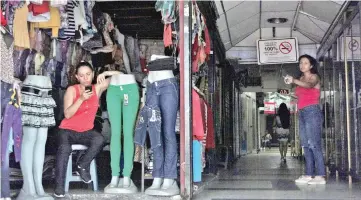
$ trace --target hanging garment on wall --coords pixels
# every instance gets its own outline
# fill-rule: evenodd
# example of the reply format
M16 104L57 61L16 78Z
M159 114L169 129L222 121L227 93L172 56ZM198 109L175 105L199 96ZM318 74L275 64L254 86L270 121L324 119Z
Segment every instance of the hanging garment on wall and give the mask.
M59 30L59 34L58 39L61 40L68 40L74 37L75 35L75 29L74 12L74 7L75 7L72 1L68 1L68 2L66 6L67 20L68 24L67 28L64 28Z
M166 24L164 25L163 38L163 42L165 47L167 47L171 45L172 45L172 29L170 24Z
M206 149L214 149L216 147L215 143L214 124L213 117L213 113L212 109L210 105L206 103L207 107L207 132L206 145Z
M13 0L15 1L6 1L6 6L5 15L9 29L11 35L12 34L13 36L13 28L15 13L17 9L23 7L25 5L25 1L19 1ZM0 1L3 2L5 1Z
M193 119L193 126L192 124L193 130L193 138L198 140L202 142L203 138L205 132L204 123L205 125L204 118L204 101L197 92L193 89L192 90L192 109L193 107L192 113Z
M14 50L13 56L14 66L14 77L19 79L22 81L24 80L27 74L26 73L25 67L26 63L26 60L30 52L30 49L23 49L25 50L17 51L19 50Z
M61 7L67 5L67 2L69 1L65 0L51 0L50 2L50 6L55 7Z
M155 8L158 13L160 11L162 16L162 20L164 24L168 24L172 23L176 21L175 8L176 5L174 4L177 3L173 0L158 0L155 5Z
M1 52L0 56L1 64L0 79L5 82L11 84L14 82L14 71L13 52L13 45L9 48L8 49L4 41L3 36L4 35L0 34L0 48Z
M75 26L77 30L79 27L83 29L88 29L88 24L86 20L84 4L84 1L74 0L72 0L73 3L75 7L74 8L74 14Z
M30 23L30 37L34 37L35 32L34 31L35 28L39 28L48 29L48 28L52 29L52 36L53 38L57 38L59 36L60 20L60 13L58 8L50 7L50 19L44 22L34 22Z
M2 11L1 14L1 26L6 26L7 25L7 21Z
M39 4L30 3L28 6L28 9L29 11L27 15L27 21L32 22L45 22L51 19L49 3L49 1L45 1Z
M18 100L17 90L12 88L7 91L3 91L6 92L11 92L11 95L10 100L7 104L5 110L4 117L2 125L1 144L1 152L2 160L3 162L8 155L5 155L6 149L9 147L8 144L11 139L13 139L15 143L14 150L15 148L15 157L17 162L20 161L21 157L21 146L22 136L21 115L21 111L20 106ZM11 128L13 131L12 138L10 138L10 132Z
M193 163L193 182L201 182L202 180L202 146L201 142L197 140L193 140L193 160L192 165Z
M28 9L25 5L20 8L16 9L13 23L14 23L13 27L14 45L18 47L26 48L30 48L30 40L29 36L27 19Z

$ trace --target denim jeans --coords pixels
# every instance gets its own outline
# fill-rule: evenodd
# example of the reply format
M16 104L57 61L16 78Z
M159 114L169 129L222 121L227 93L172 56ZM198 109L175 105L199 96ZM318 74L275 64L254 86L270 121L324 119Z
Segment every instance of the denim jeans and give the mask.
M178 158L177 151L177 143L175 129L177 114L179 103L179 86L175 78L171 78L147 84L146 103L140 114L140 118L137 125L136 130L135 143L140 144L144 144L146 135L147 125L149 129L148 128L154 154L154 160L153 177L174 179L177 178L177 162ZM160 116L156 114L160 110ZM142 115L146 118L141 119Z
M1 153L2 161L3 161L9 156L6 154L6 148L8 148L8 143L11 136L10 133L11 128L13 131L12 138L14 141L14 148L15 158L18 163L21 159L21 147L23 131L22 130L22 112L20 108L16 108L15 106L8 104L5 109L4 118L2 126L1 145Z
M83 168L87 168L89 171L90 164L96 155L102 150L104 142L104 137L99 133L94 130L85 131L80 133L78 132L66 129L59 129L58 138L58 142L59 142L56 159L56 169L55 173L56 179L56 189L65 192L65 182L67 167L69 156L72 151L71 144L81 144L87 146L88 148L77 164L78 165Z
M306 175L311 176L315 175L318 176L325 176L325 171L324 160L322 151L321 138L321 133L323 120L323 116L319 105L312 105L304 108L299 111L299 124L300 136L301 144L304 149L304 154L306 162L306 167L305 171Z
M1 198L6 198L10 197L10 182L9 165L9 152L8 143L6 143L6 147L5 152L1 152L6 156L1 162ZM11 135L12 129L10 129L9 135Z

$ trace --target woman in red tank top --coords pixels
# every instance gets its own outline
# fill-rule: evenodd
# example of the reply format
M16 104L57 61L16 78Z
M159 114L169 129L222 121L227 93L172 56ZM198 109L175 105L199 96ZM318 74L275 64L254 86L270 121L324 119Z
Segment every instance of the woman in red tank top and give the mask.
M94 77L94 71L90 63L83 61L77 65L76 69L75 76L79 83L67 88L64 98L64 112L65 118L61 123L59 127L59 134L58 139L59 143L57 152L56 171L56 180L55 197L65 197L65 181L68 159L72 150L71 147L72 144L79 144L86 145L88 148L84 156L79 161L77 164L79 173L82 179L86 183L91 183L91 177L89 171L90 164L93 159L103 147L104 139L102 135L93 129L95 116L99 106L99 99L101 95L109 86L110 79L105 77L121 73L117 71L107 71L97 76L97 84L91 85Z
M323 119L323 115L319 106L320 90L321 86L320 82L320 78L317 72L317 63L316 59L308 55L302 55L299 59L299 67L302 74L300 78L296 79L290 76L285 77L285 83L292 83L296 85L295 93L298 98L299 122L299 133L302 146L304 150L304 155L306 163L305 174L300 177L296 180L296 183L303 184L326 184L325 175L325 169L321 143L321 135Z

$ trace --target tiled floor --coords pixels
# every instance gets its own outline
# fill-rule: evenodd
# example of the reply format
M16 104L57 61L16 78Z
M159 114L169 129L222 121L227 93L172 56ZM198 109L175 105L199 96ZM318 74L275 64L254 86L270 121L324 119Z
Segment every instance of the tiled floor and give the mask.
M354 183L350 188L347 181L336 181L336 177L328 177L328 183L325 185L310 186L306 185L296 185L294 180L302 174L304 166L301 161L294 158L288 157L286 163L281 162L277 147L258 154L251 154L240 158L236 164L229 170L221 172L218 179L214 180L212 183L205 187L204 191L192 198L196 200L236 200L247 199L251 200L266 199L285 199L292 200L311 199L324 200L335 199L339 200L346 199L361 199L361 188L359 183Z

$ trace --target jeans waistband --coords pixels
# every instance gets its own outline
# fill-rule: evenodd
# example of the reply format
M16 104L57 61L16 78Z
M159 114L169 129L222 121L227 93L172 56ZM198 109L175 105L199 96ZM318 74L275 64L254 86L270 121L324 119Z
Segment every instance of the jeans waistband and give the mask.
M150 86L155 86L157 87L169 84L170 83L177 83L177 82L176 78L168 78L170 79L159 80L161 81L156 81L152 83L151 84L148 80L147 84L148 88Z
M24 92L35 94L35 95L43 97L47 97L52 95L52 91L50 90L41 90L34 88L30 87L26 87L26 86L22 88L21 91Z

